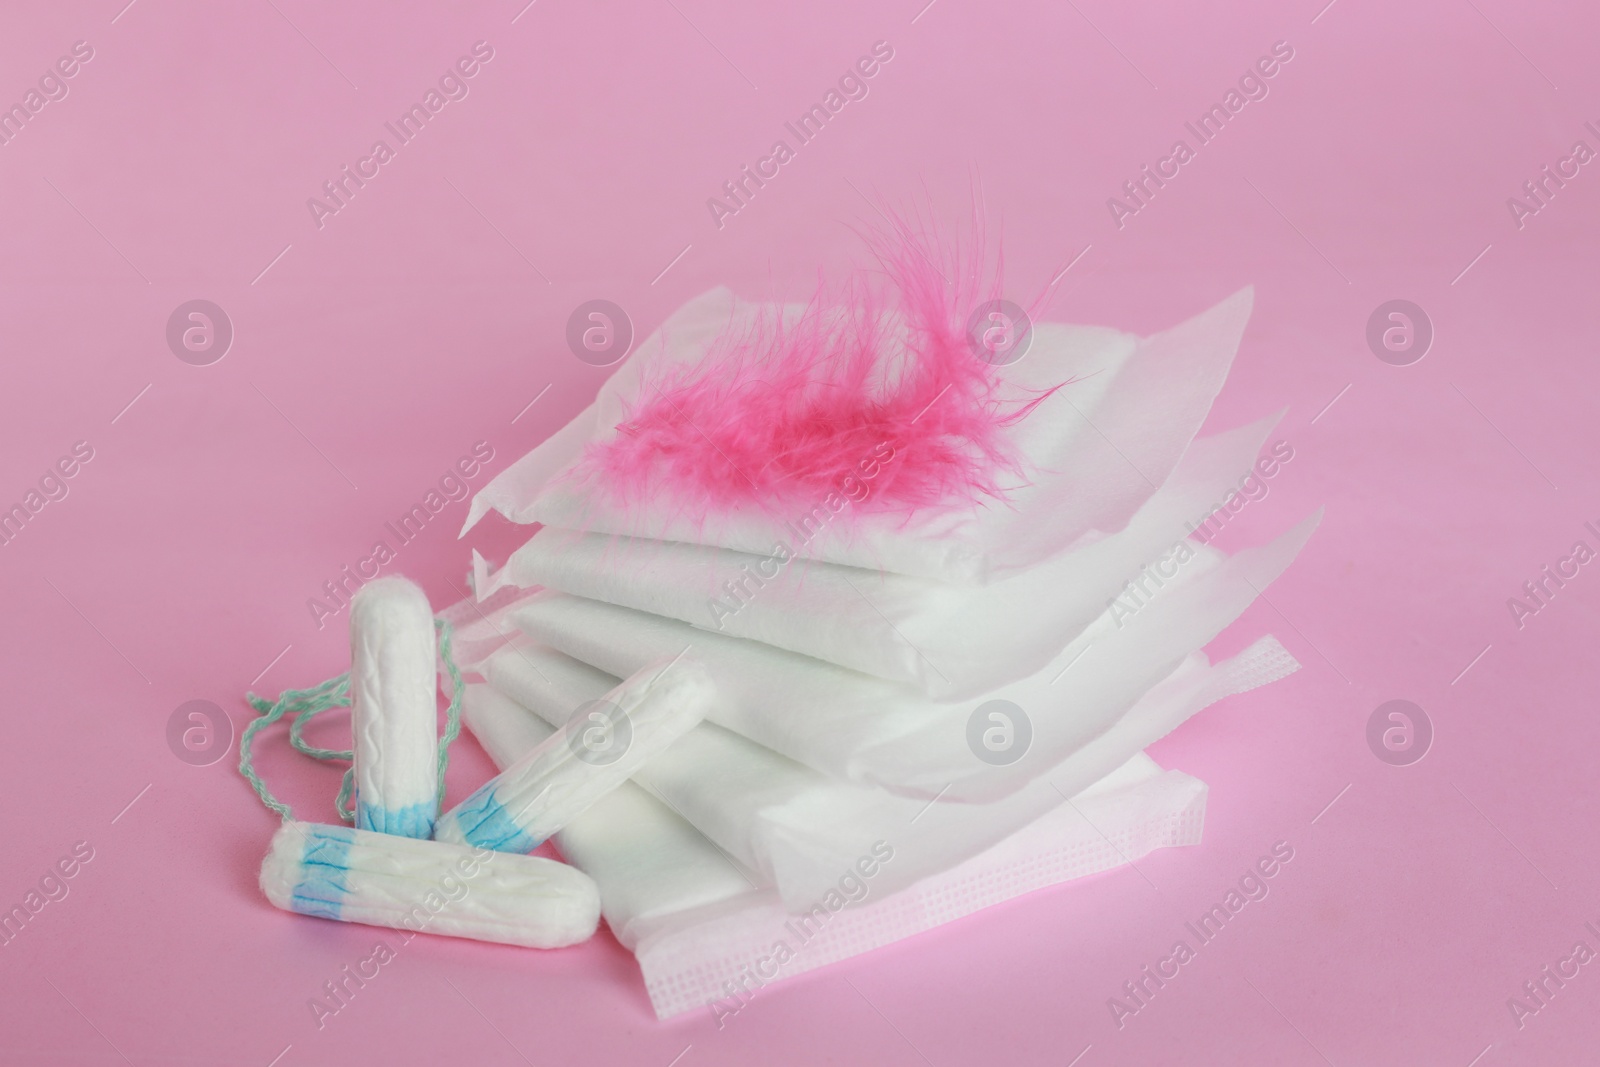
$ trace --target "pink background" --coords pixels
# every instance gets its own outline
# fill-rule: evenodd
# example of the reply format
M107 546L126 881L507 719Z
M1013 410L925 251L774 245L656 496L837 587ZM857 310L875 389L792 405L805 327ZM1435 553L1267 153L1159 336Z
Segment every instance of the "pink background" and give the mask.
M1491 0L1181 4L901 2L742 5L727 2L359 4L99 0L7 8L0 37L0 102L17 99L79 39L95 56L0 154L4 387L0 394L0 503L9 506L80 439L95 456L0 554L8 742L0 747L0 907L10 909L79 840L95 857L0 955L0 1061L20 1064L533 1063L1218 1064L1577 1063L1600 1037L1600 964L1589 965L1519 1030L1505 1002L1600 922L1594 686L1600 579L1589 566L1519 630L1505 602L1600 519L1594 421L1598 177L1587 167L1519 231L1504 202L1600 120L1592 10ZM1030 295L1086 249L1058 285L1049 316L1153 331L1254 282L1258 308L1211 426L1224 429L1283 406L1296 459L1230 527L1226 544L1260 541L1322 503L1329 515L1302 559L1216 648L1274 631L1305 665L1291 680L1216 706L1154 749L1158 759L1212 783L1206 844L1028 898L765 991L720 1032L705 1012L657 1023L631 957L608 935L558 953L419 938L319 1032L306 1001L382 934L275 912L253 883L273 822L225 760L189 767L167 748L166 720L183 701L211 699L245 724L242 691L312 684L346 665L343 617L318 631L305 604L480 439L494 447L493 474L581 408L607 373L578 363L562 340L567 315L591 297L618 301L643 333L711 284L796 296L861 254L851 229L876 218L867 197L925 203L955 221L978 184L1017 293ZM879 39L896 53L856 101L720 231L704 204ZM1296 852L1270 889L1120 1030L1105 1005L1279 839ZM1105 203L1279 39L1295 50L1269 88L1119 231ZM495 57L344 209L317 229L305 202L480 39ZM467 561L457 502L395 561L441 604L458 598ZM171 310L194 297L220 303L237 330L231 352L211 367L180 363L163 339ZM1392 768L1367 749L1365 722L1378 703L1401 696L1423 706L1437 733L1425 760ZM1425 307L1438 336L1421 363L1386 366L1363 340L1371 310L1397 296ZM298 811L327 819L338 772L308 764L271 738L262 770ZM488 760L466 739L451 766L452 799L486 776ZM494 519L469 542L502 559L516 531Z

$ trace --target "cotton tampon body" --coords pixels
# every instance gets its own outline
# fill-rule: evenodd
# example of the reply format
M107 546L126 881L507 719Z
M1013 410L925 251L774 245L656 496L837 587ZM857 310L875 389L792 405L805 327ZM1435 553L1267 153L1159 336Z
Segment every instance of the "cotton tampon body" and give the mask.
M508 852L529 852L629 777L641 766L702 721L715 696L715 686L703 665L683 656L671 661L647 665L595 702L579 709L550 737L439 819L435 833L437 840Z
M260 885L271 904L288 911L350 922L540 948L557 948L583 941L594 933L599 919L599 889L585 873L553 859L507 854L344 827L287 820L274 835L260 874Z
M399 576L378 578L361 587L352 598L350 626L351 650L350 692L357 828L413 838L430 838L438 811L437 698L436 638L432 611L423 590L414 583Z

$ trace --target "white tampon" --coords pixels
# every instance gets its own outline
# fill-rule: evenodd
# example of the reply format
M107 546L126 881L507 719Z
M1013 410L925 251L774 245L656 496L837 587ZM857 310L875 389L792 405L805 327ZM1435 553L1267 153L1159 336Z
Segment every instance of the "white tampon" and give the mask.
M597 886L583 871L551 859L507 854L432 841L422 841L350 828L289 820L274 835L260 874L260 884L270 903L287 911L356 923L540 948L557 948L583 941L595 932L600 912Z
M703 665L681 656L674 661L649 665L591 704L581 707L552 735L439 819L434 836L439 840L509 852L529 852L631 776L643 764L702 721L715 696L715 686Z
M398 576L375 579L360 588L352 598L350 622L351 654L350 692L356 813L357 828L414 838L430 838L438 812L436 639L432 610L419 585Z

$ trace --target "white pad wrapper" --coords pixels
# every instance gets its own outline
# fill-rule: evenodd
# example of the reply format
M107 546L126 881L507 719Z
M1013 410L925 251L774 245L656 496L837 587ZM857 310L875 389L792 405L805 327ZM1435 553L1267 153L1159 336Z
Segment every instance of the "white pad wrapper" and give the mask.
M902 854L887 840L833 870L829 886L791 915L774 890L761 886L670 809L629 782L566 827L555 839L564 856L596 878L610 929L638 958L653 1007L661 1019L693 1010L709 1010L718 1020L761 987L914 935L1025 893L1134 862L1157 848L1199 844L1204 822L1206 785L1187 775L1161 769L1142 756L1102 787L1086 792L964 863L895 893L884 888ZM499 766L507 766L552 729L489 687L469 684L463 704L464 721ZM773 956L779 942L787 951L781 964Z
M1016 363L996 369L1001 398L1022 402L1071 379L1008 431L1028 478L1002 502L919 516L854 512L823 524L793 547L810 559L960 582L982 582L1041 561L1064 549L1120 529L1170 473L1204 420L1228 372L1251 308L1252 292L1247 288L1180 326L1145 339L1108 328L1036 323L1029 353ZM779 516L757 503L721 515L686 514L670 501L649 501L636 509L617 505L603 493L586 492L565 477L588 443L611 438L650 369L699 362L725 327L748 327L760 309L735 304L729 291L718 288L683 306L620 365L588 410L500 474L474 497L463 533L492 508L514 522L717 546L764 556L800 515Z
M910 686L886 681L753 641L698 630L679 621L564 594L538 593L510 612L515 625L538 642L615 676L626 677L642 665L690 646L717 678L718 696L706 718L827 775L922 796L981 802L1013 792L1112 728L1137 699L1237 617L1291 562L1320 519L1320 512L1267 545L1228 556L1203 546L1133 612L1106 612L1038 672L981 696L962 700L933 700ZM994 764L979 758L972 742L974 720L985 718L984 706L1001 699L1010 717L1028 720L1029 746L1015 762Z
M633 780L663 800L745 868L776 888L788 907L801 908L827 889L841 870L880 838L893 844L898 862L879 879L880 890L890 892L964 861L1073 796L1077 799L1126 782L1147 759L1139 751L1215 700L1281 678L1299 665L1269 636L1232 659L1212 666L1198 652L1142 698L1114 728L1013 794L988 804L973 804L899 796L881 789L829 778L714 724L703 724L638 770ZM525 643L501 650L479 668L493 689L513 702L477 712L469 724L477 735L511 729L531 712L559 727L574 706L611 688L616 679L558 653Z
M432 610L421 588L405 578L394 576L375 579L362 586L352 597L350 620L351 660L350 685L356 817L357 828L413 838L430 838L438 811L438 756L436 636Z
M976 695L1039 671L1147 566L1161 564L1250 472L1275 418L1194 442L1173 475L1121 531L979 588L806 560L758 556L707 546L543 529L513 554L498 574L476 586L481 598L506 585L546 588L677 619L703 629L756 640L879 677L911 683L930 695L953 698Z
M592 879L576 868L550 859L506 854L343 827L288 820L275 832L260 874L260 886L271 904L286 910L330 919L538 948L559 948L586 940L597 928L600 911L599 891Z
M620 683L572 703L561 729L440 818L435 832L438 840L509 852L529 852L701 722L717 691L706 669L693 659L680 657L647 666Z
M647 925L634 949L658 1016L665 1017L696 1009L707 1010L720 1026L767 985L937 927L1030 892L1129 864L1159 848L1198 845L1202 837L1207 786L1181 772L1166 772L1133 786L1075 804L1066 804L969 861L897 893L875 897L874 877L862 875L883 853L869 853L838 873L834 888L811 903L803 916L792 915L768 894L753 895L697 912L679 913ZM604 867L592 858L588 865L597 878L605 878ZM893 868L893 857L876 865L879 875ZM1070 901L1062 898L1055 906L1071 908Z

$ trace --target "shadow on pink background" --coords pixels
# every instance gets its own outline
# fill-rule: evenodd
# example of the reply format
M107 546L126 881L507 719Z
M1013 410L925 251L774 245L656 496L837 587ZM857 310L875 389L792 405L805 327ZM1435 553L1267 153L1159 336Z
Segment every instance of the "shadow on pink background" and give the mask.
M0 552L8 742L0 746L0 909L16 904L79 841L94 854L0 956L0 1061L21 1064L619 1063L1130 1064L1548 1064L1581 1062L1600 1036L1600 963L1582 967L1518 1025L1506 1003L1600 928L1594 682L1600 579L1586 566L1520 627L1506 602L1598 525L1594 295L1600 164L1585 165L1520 225L1506 203L1600 127L1592 10L1491 0L1195 5L884 3L754 7L701 0L404 5L114 0L8 9L0 39L0 102L18 101L81 40L93 54L0 150L1 505L16 503L80 441L93 456ZM1210 427L1228 428L1282 407L1296 459L1228 529L1226 545L1257 542L1322 503L1328 518L1300 561L1214 650L1273 631L1305 665L1299 675L1209 710L1152 751L1212 785L1206 843L1022 900L767 990L720 1031L706 1012L657 1023L631 957L608 935L553 954L422 937L320 1029L306 1003L383 934L275 912L253 884L273 822L224 760L189 767L167 747L167 719L185 700L212 700L246 723L242 693L311 684L346 666L344 615L319 628L306 604L481 441L494 452L474 489L584 406L607 372L578 362L563 341L567 315L586 299L617 301L643 336L683 300L724 282L746 296L809 294L819 272L856 263L878 197L959 220L976 185L1017 291L1032 294L1063 270L1048 316L1151 332L1254 282L1257 311ZM1120 1029L1105 1005L1278 840L1296 855L1255 904ZM880 40L894 53L854 100L720 228L707 204ZM1107 205L1279 41L1294 53L1253 100L1120 227ZM500 560L517 534L497 518L457 543L466 504L452 502L394 561L441 605L464 595L469 544ZM453 99L331 216L306 207L477 43L493 52ZM1394 768L1367 748L1368 715L1396 697L1419 703L1436 731L1426 759ZM1367 348L1368 315L1397 297L1420 304L1437 334L1420 363L1391 367ZM236 334L220 362L193 367L167 348L167 317L192 298L221 305ZM265 743L261 770L295 808L326 819L338 774ZM481 749L464 739L450 768L452 801L490 772Z

